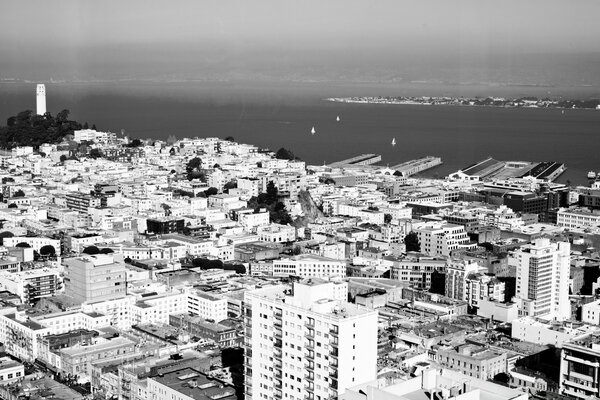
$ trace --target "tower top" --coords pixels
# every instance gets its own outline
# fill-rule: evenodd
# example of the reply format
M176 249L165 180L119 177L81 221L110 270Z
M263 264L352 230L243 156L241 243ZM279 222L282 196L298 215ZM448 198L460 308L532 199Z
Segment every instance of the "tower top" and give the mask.
M37 84L36 94L39 95L45 95L45 85L43 84Z

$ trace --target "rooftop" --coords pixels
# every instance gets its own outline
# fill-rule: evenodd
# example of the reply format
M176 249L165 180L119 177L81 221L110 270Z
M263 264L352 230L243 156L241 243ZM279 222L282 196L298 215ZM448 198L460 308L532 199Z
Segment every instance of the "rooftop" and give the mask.
M201 372L191 368L186 368L160 375L155 377L149 378L171 389L189 397L195 400L236 400L235 390L232 386L228 385L221 381L209 378Z

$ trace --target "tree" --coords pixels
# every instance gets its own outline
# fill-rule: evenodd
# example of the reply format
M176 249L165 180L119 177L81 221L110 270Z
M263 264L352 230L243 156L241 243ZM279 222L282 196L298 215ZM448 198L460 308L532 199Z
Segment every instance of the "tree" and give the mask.
M12 196L13 198L16 197L25 197L25 192L24 194L23 190L20 189L16 191Z
M94 159L101 158L103 155L100 149L94 148L95 149L91 149L90 154L89 152L90 157Z
M100 249L100 254L110 254L115 252L112 249L108 248L104 248Z
M28 248L32 247L27 243L25 242L21 242L15 245L17 246L14 247L24 248Z
M11 182L15 182L14 178L10 177L3 177L2 180L2 184L5 184Z
M418 239L418 235L414 232L410 231L406 236L405 235L404 242L406 246L406 250L407 252L411 251L418 252L420 251L420 244Z
M92 245L85 248L84 249L82 252L82 253L90 255L96 255L100 253L100 251L98 247Z
M91 128L93 130L97 130L97 128L95 124L93 124Z
M218 189L213 187L211 187L204 191L204 192L206 196L207 197L218 194Z
M17 204L13 203L12 203L8 205L8 208L18 208Z
M133 139L127 146L128 147L134 148L139 147L143 145L143 142L139 139L135 138L137 139Z
M130 264L131 264L132 260L130 257L126 257L124 260L125 263Z
M223 189L226 190L237 188L237 181L233 179L232 179L224 185Z
M67 156L64 154L63 153L60 157L60 162L63 163L67 160Z
M186 165L187 180L191 180L200 178L203 182L205 180L205 176L204 175L200 170L202 165L202 160L198 157L194 157L196 158L190 159Z
M83 125L83 129L89 129L89 126L87 120Z
M392 215L388 213L385 213L384 216L384 223L388 224L389 223L392 221Z
M277 151L275 156L277 159L294 160L295 158L294 153L289 150L282 147Z
M70 112L68 109L63 109L62 111L57 114L56 119L59 123L66 122L68 121L68 119Z
M213 169L219 169L221 168L219 164L217 163L216 162L213 166Z
M235 140L233 136L228 136L223 140L231 142L235 142Z
M3 239L6 238L14 237L14 234L11 232L9 231L5 231L0 233L0 245L4 244L3 243Z
M45 245L40 248L39 253L42 256L49 257L53 257L56 255L56 251L53 245Z

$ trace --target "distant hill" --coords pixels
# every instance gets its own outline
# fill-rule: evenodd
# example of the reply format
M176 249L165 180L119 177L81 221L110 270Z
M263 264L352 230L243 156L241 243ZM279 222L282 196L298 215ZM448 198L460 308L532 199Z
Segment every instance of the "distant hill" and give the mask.
M20 146L32 146L35 148L44 143L59 143L68 135L72 135L74 130L78 130L87 127L87 123L83 125L75 121L68 120L70 110L64 110L53 116L48 112L43 115L36 115L30 110L20 112L16 116L8 117L6 126L0 127L0 148L12 148Z

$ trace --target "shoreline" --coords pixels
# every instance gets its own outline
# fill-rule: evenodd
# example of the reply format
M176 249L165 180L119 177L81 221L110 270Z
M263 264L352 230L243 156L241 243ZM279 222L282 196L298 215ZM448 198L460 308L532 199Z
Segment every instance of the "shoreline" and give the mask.
M331 97L323 99L325 101L341 103L362 104L405 105L440 106L488 107L509 108L548 109L571 110L585 110L600 111L600 100L559 100L526 98L514 99L496 98L488 97L484 99L480 98L446 97L378 97L367 96L363 97Z

